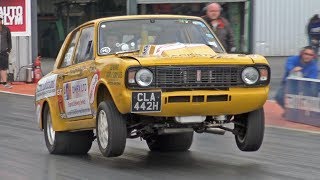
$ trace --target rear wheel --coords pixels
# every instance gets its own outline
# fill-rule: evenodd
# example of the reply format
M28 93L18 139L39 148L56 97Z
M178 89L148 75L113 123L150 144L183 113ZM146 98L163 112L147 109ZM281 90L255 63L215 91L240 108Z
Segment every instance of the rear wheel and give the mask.
M46 105L44 111L44 135L46 144L48 151L52 154L86 154L90 149L92 145L93 137L93 131L91 130L82 131L74 132L57 132L53 130L52 121L50 110L48 105Z
M147 139L146 141L148 146L151 151L161 151L165 152L170 151L186 151L191 147L193 139L193 132L189 132L187 133L172 134L162 135L156 135Z
M125 148L127 135L127 131L125 119L123 115L118 111L114 103L109 100L107 100L100 103L98 108L96 124L97 130L97 139L99 148L102 154L106 157L114 157L119 156L123 154Z
M239 116L235 118L235 129L238 133L235 137L236 143L238 147L241 151L257 151L260 147L263 141L265 124L264 112L263 108L256 110L248 113L247 115L243 116Z

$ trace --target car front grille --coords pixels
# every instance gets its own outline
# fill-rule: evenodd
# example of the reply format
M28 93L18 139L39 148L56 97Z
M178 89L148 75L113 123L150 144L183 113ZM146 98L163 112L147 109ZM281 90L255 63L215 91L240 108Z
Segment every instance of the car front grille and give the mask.
M161 88L221 88L225 88L245 85L241 79L241 72L244 67L240 66L158 66L153 69L155 77L154 83L154 87Z

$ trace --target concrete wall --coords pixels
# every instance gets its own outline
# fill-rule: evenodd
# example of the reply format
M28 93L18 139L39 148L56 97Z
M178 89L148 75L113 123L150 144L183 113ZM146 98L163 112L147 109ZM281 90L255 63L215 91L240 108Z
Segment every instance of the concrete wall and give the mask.
M20 80L24 81L25 79L25 74L26 74L24 66L28 65L32 63L31 44L31 38L27 36L20 36L22 37L16 36L18 37L12 37L12 50L9 57L9 73L13 73L14 75L14 80ZM20 73L19 74L19 69L21 69Z
M310 18L315 14L320 14L320 0L254 0L253 3L253 38L252 42L253 52L267 56L289 56L295 54L297 54L300 48L308 44L306 30L306 26Z

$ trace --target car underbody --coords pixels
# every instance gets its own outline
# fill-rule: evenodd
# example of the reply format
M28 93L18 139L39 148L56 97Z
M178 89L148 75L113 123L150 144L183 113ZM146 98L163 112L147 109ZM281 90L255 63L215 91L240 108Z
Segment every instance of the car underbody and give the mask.
M190 132L205 133L218 134L223 135L227 131L231 132L236 135L240 133L239 129L236 129L224 126L230 124L235 123L241 126L241 123L237 122L234 117L239 118L242 116L240 115L234 116L230 115L210 116L206 116L204 121L200 123L186 122L188 123L177 122L175 117L154 117L131 114L127 116L127 120L128 138L136 138L140 137L146 140L150 136L156 135L171 134Z

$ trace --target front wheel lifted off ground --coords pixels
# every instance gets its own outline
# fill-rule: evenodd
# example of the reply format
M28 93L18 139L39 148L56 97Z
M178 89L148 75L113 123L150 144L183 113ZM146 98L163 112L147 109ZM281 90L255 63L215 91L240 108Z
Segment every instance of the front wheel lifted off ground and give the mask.
M97 139L99 148L102 154L106 157L114 157L122 155L124 151L126 144L127 131L125 119L123 115L119 112L112 100L107 100L100 103L98 108L97 115L96 125L97 131Z
M265 125L264 111L262 107L261 109L256 110L248 113L244 115L236 116L234 122L235 120L235 129L238 133L235 136L236 143L238 147L241 151L257 151L260 147L263 141Z
M93 131L91 130L82 131L74 132L57 132L53 130L52 121L50 110L48 105L46 105L44 111L44 135L46 144L48 151L52 154L87 154L87 153L90 149L92 145L93 137Z

